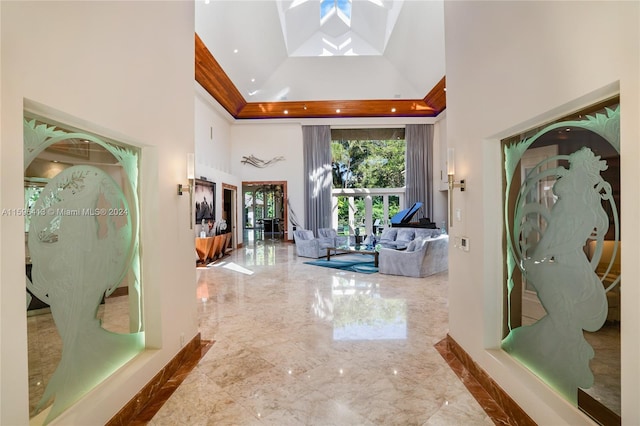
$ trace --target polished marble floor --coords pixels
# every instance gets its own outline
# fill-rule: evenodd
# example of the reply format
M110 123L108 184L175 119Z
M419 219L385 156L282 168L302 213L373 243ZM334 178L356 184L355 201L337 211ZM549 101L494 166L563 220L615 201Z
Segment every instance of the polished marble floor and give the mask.
M458 377L433 345L442 350L442 341L448 330L447 273L421 279L353 273L307 265L295 255L295 245L271 239L255 242L233 252L209 267L198 269L197 301L201 339L215 342L169 399L157 402L137 424L170 425L393 425L479 425L492 423L480 404L490 413L496 424L506 424L486 396L482 397L466 373ZM45 313L28 317L29 352L30 410L33 410L60 358L61 342L50 315ZM599 364L592 364L597 383L588 393L619 413L619 353L609 348L619 348L619 323L587 336L598 354ZM128 332L128 297L109 297L98 311L104 327L115 332Z
M421 279L346 272L303 264L307 259L295 256L295 245L276 241L258 241L236 251L208 268L198 269L199 328L203 339L216 341L204 357L151 420L150 425L443 425L491 425L492 421L434 347L448 332L447 273Z

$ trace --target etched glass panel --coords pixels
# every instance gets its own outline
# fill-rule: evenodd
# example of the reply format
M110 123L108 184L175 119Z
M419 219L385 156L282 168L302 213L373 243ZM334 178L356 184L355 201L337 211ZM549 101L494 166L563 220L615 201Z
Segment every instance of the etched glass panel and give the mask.
M138 242L138 150L88 133L72 130L63 125L28 116L24 121L25 214L26 271L29 353L30 407L32 416L44 417L44 423L48 423L144 348L141 301L140 263Z
M508 321L506 334L502 347L570 401L580 407L586 398L605 405L614 412L620 413L620 383L611 383L610 367L619 363L620 232L619 213L620 200L619 187L619 107L615 103L599 111L556 122L530 134L504 141L506 190L505 195L505 221L506 225Z

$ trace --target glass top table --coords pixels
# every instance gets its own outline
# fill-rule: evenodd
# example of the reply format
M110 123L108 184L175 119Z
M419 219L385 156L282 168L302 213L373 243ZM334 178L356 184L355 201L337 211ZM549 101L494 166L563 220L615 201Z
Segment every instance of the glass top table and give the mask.
M369 249L364 245L359 246L351 246L329 247L326 248L327 252L327 261L330 261L331 255L348 254L359 254L374 255L374 266L378 268L378 263L379 253L373 248Z

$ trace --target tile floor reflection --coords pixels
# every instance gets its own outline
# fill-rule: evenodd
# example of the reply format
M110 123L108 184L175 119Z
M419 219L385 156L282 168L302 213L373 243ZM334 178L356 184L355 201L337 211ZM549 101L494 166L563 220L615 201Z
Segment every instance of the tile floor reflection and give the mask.
M209 268L198 270L199 325L202 339L216 341L200 362L151 420L151 425L263 425L489 425L493 423L434 347L448 332L447 273L422 279L347 272L303 264L307 259L296 257L294 245L275 241L260 242L235 251Z

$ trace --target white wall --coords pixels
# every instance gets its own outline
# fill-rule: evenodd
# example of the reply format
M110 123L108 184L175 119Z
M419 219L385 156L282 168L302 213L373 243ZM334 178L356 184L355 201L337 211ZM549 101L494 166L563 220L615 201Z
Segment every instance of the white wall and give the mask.
M456 178L467 178L467 191L454 191L454 206L462 209L462 220L453 224L452 235L470 237L470 253L451 248L449 275L450 334L516 401L539 424L589 424L587 417L568 404L500 349L503 282L501 165L499 143L500 139L595 102L620 89L621 107L621 159L623 238L635 241L639 235L638 183L640 179L639 123L640 67L639 42L640 2L493 2L445 2L448 144L456 149ZM635 246L629 244L622 254L622 271L625 283L622 304L622 424L640 424L639 340L636 325L640 323L640 290L635 283L640 275L639 252Z
M22 133L23 101L45 114L81 128L138 146L142 149L140 182L141 218L141 241L147 346L158 350L146 351L101 384L51 424L103 424L137 393L180 349L181 335L187 343L197 332L193 236L188 226L188 200L176 195L176 185L186 179L186 153L194 151L194 108L193 95L194 51L193 47L194 19L193 2L1 2L1 60L0 201L3 208L23 206ZM24 276L24 239L22 217L0 217L0 327L1 351L0 424L13 425L28 424L27 347Z
M242 220L242 182L239 176L231 174L231 128L233 119L199 84L195 82L195 174L196 178L205 177L209 180L216 183L216 195L215 218L222 219L223 199L222 183L236 186L236 219L233 223L236 227L236 244L243 243ZM197 235L201 228L196 224L194 231Z
M205 176L208 180L217 182L217 192L221 187L221 182L229 183L237 186L238 230L238 242L242 241L242 181L287 181L287 190L291 206L299 221L304 224L304 187L302 125L317 125L321 124L345 128L387 127L400 126L407 124L438 124L436 118L396 118L374 119L349 118L292 120L288 119L258 120L233 120L230 115L196 83L195 107L196 161L196 177ZM434 216L438 224L446 217L446 192L434 194ZM244 156L252 155L266 162L281 155L285 159L265 168L258 168L241 162ZM219 218L221 201L221 194L218 198L216 214ZM288 239L292 238L292 225L288 223Z
M232 173L241 177L243 181L287 181L287 194L293 210L300 221L304 223L304 184L302 130L300 123L284 123L271 120L271 124L240 123L233 126L231 130L233 144L230 162ZM259 168L246 164L240 163L243 157L252 155L266 162L281 155L285 159L265 168ZM292 239L292 225L287 223L288 231L287 238Z
M230 129L234 119L225 111L221 113L222 109L210 95L196 82L195 87L195 117L196 163L196 177L204 176L209 178L208 174L215 170L227 174L231 174L230 154L231 156Z

